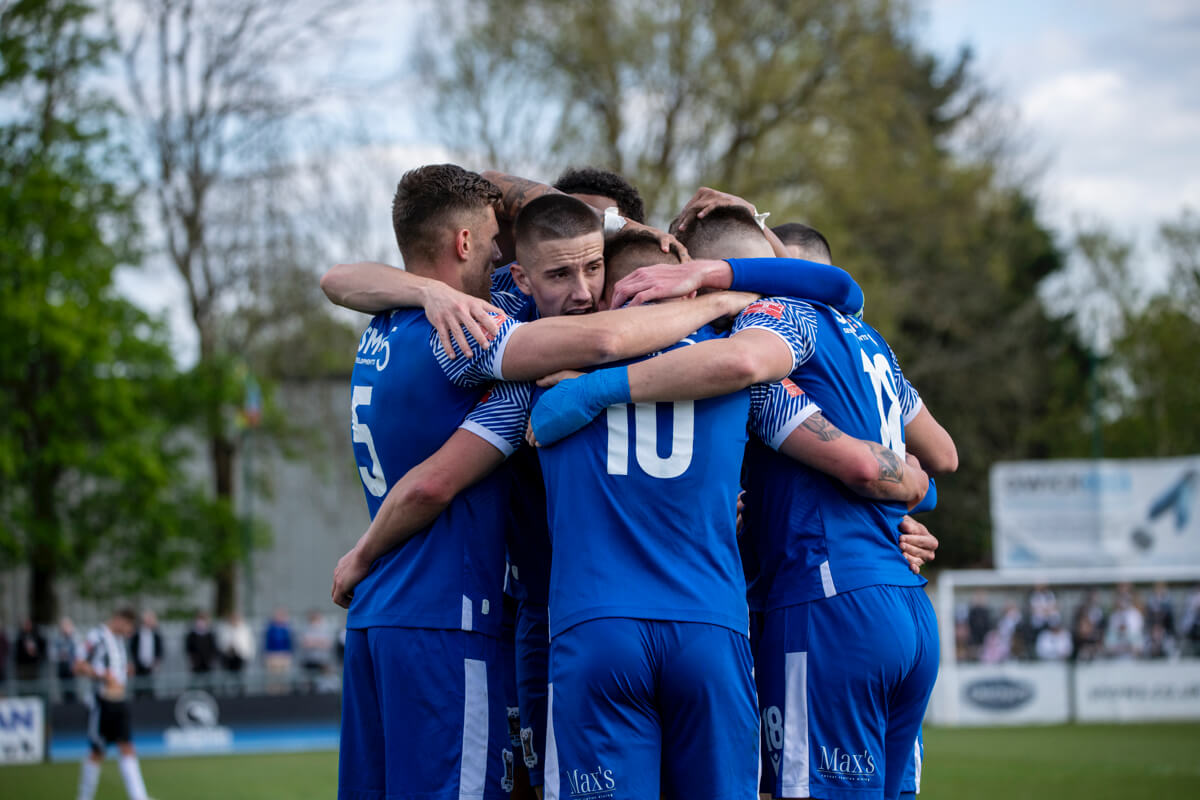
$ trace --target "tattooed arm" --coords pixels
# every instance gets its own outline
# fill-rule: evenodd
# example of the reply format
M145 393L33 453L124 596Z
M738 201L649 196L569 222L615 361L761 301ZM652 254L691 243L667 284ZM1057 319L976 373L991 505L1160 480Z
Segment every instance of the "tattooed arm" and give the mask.
M928 477L914 458L907 463L892 450L872 441L858 439L845 434L819 412L811 415L788 435L779 448L780 452L812 468L838 479L854 492L868 498L902 502L911 508L919 502L928 488Z
M498 219L502 222L512 222L524 205L540 196L551 193L559 193L557 189L539 182L491 170L481 172L482 176L500 189L502 196L495 204L495 211Z

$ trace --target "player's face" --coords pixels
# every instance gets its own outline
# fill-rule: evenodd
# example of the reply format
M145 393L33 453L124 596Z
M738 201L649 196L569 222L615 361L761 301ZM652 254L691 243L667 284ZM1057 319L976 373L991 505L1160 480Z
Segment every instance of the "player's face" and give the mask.
M521 289L533 297L542 316L554 316L589 313L595 311L604 288L603 233L598 231L577 238L544 241L523 249L521 261L512 268L513 276Z
M581 193L574 193L571 196L583 202L602 213L608 208L618 206L616 199L600 195Z
M479 222L471 227L470 241L472 246L462 273L463 291L481 299L490 299L491 275L501 256L498 243L499 229L493 208L488 207L479 218Z

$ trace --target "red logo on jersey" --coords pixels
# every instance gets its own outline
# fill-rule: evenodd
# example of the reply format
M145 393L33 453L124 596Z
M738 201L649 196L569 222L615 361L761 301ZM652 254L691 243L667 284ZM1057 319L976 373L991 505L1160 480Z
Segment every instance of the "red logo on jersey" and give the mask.
M798 397L804 394L803 390L789 378L786 378L780 382L782 386L789 396Z
M486 403L490 399L494 392L495 387L493 383L478 401L479 404Z
M496 322L500 324L504 323L508 318L506 314L501 310L496 311L490 311L488 312L491 316L495 318Z
M761 313L771 316L777 319L782 319L784 308L782 304L774 301L761 300L752 304L744 310L746 314Z

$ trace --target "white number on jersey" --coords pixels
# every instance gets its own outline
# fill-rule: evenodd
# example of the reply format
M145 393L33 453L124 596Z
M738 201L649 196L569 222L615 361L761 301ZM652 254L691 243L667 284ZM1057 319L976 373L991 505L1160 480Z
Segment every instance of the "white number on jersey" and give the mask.
M374 496L383 498L387 489L387 483L375 448L371 431L367 425L359 422L357 410L359 406L367 406L371 403L373 390L371 386L356 385L352 387L352 442L366 445L371 461L370 469L359 466L359 472L364 486Z
M871 379L880 416L880 443L896 452L901 458L905 457L905 444L903 438L903 428L900 404L895 383L895 377L887 358L883 354L877 353L872 360L865 353L861 352L863 369ZM888 403L885 409L885 394Z
M694 401L679 401L670 404L672 408L672 438L670 455L665 458L658 455L656 403L634 403L635 452L638 465L650 477L665 479L674 478L684 473L690 465L693 454L694 426ZM610 406L606 411L608 431L607 454L607 472L612 475L628 475L629 453L628 404Z

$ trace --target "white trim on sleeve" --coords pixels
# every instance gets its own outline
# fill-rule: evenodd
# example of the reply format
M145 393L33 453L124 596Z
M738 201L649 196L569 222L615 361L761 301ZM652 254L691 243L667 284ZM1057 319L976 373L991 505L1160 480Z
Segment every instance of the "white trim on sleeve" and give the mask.
M475 421L468 419L463 422L459 427L464 430L474 434L493 446L503 454L505 458L511 456L514 451L513 446L505 439L501 436Z
M515 322L499 340L492 345L496 350L491 363L491 377L501 381L506 380L502 373L503 358L509 341L512 335L519 327L525 323L519 322Z
M772 449L778 451L788 436L804 423L810 417L821 410L815 403L809 405L802 409L784 423L776 433L773 439L767 443Z
M918 395L917 400L913 407L903 418L903 424L906 426L912 422L923 408L923 399Z

